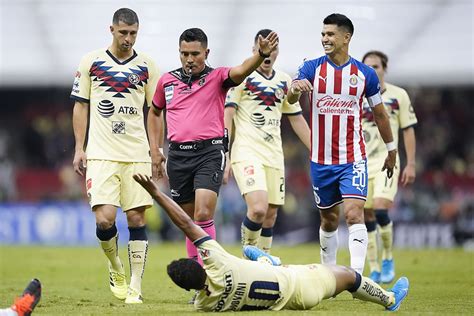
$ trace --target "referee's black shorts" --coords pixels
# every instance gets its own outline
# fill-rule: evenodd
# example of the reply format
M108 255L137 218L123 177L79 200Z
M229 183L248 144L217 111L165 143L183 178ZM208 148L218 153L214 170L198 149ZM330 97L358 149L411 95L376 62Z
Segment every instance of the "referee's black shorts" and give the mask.
M218 194L222 182L225 165L225 153L223 144L218 144L195 150L182 150L170 148L167 161L167 172L169 179L171 194L174 201L178 203L186 203L195 199L195 189L210 189Z

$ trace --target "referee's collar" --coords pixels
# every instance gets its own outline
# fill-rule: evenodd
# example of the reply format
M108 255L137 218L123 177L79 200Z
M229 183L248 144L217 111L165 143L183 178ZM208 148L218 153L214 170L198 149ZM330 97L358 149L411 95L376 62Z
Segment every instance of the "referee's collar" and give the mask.
M189 76L184 70L182 67L174 70L169 73L172 75L179 80L183 82L188 84L195 81L200 79L208 75L214 69L206 65L204 69L198 74L193 75Z

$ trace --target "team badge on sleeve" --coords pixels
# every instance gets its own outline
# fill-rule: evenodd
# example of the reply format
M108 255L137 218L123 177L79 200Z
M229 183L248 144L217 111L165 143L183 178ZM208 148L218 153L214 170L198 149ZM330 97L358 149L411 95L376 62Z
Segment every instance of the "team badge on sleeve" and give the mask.
M203 260L209 258L210 256L210 251L206 249L204 249L198 248L199 254Z
M174 93L174 85L169 85L164 88L165 95L165 99L167 106L170 103L173 97Z
M81 75L80 71L77 71L75 75L72 91L73 93L78 94L80 93L80 89L79 88Z

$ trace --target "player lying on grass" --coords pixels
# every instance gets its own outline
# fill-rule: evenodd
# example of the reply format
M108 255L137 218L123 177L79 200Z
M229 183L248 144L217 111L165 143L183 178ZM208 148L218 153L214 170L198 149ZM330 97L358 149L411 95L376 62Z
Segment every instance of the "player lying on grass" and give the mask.
M274 310L289 309L300 310L313 308L322 300L335 296L345 290L351 292L354 298L375 303L384 306L391 311L397 310L408 292L409 283L407 278L403 277L398 280L390 291L385 290L371 280L346 267L333 265L310 264L306 265L272 266L238 258L228 253L199 226L174 202L160 190L156 182L146 175L136 174L133 178L143 186L164 209L171 219L197 247L204 264L203 268L195 261L191 259L181 259L171 262L167 268L168 275L179 286L187 290L194 289L199 291L194 304L195 308L202 311L215 311L260 310L269 309ZM261 255L267 255L256 248L252 248L245 254L252 259L256 259Z

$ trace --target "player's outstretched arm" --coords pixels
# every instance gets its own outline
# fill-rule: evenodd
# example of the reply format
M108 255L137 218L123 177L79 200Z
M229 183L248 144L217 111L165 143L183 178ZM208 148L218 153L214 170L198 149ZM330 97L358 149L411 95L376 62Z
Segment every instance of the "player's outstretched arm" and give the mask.
M166 212L175 225L184 232L187 237L192 241L199 239L208 235L200 226L196 225L180 206L162 192L159 188L157 183L149 176L140 174L135 174L133 177L157 202Z
M272 32L264 39L260 34L258 40L258 44L259 50L251 57L245 60L241 65L231 68L229 75L230 79L236 84L242 83L245 78L258 68L265 58L269 57L272 51L275 50L278 44L278 36L276 32Z

